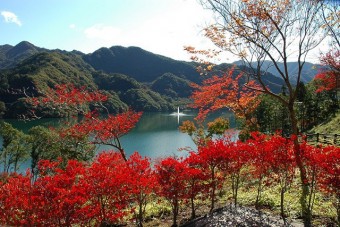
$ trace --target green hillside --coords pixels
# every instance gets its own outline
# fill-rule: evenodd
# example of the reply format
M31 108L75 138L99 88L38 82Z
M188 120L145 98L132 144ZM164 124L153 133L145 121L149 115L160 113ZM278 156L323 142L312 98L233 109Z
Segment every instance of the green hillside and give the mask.
M196 70L196 67L194 63L179 61L159 55L146 51L138 47L129 47L127 48L119 46L114 46L110 48L102 48L90 54L83 56L84 60L93 66L97 70L101 70L107 73L119 73L127 75L141 82L151 82L153 81L165 73L169 72L173 74L187 79L193 81L199 81L200 77Z
M0 75L1 86L0 87L0 93L1 115L13 118L26 113L30 107L24 101L25 95L34 96L39 95L37 91L43 91L49 87L53 87L57 84L66 84L70 83L78 86L86 86L89 90L98 89L108 95L109 100L105 105L109 111L115 113L130 107L134 109L146 111L163 111L173 109L172 99L164 99L161 94L153 91L145 85L128 76L121 74L108 74L101 72L95 70L81 58L81 55L69 52L53 51L47 52L40 52L31 56L20 62L15 67L1 70ZM43 110L42 114L46 117L58 117L64 114L61 110Z
M100 90L106 90L111 92L115 92L119 98L123 102L128 106L135 110L142 111L164 111L173 110L174 108L172 102L174 101L171 99L165 99L161 94L151 90L149 87L139 82L132 78L122 74L112 73L114 74L107 74L100 72L94 72L94 80Z
M26 41L22 41L14 47L10 45L4 45L0 46L0 69L3 68L9 68L14 66L20 62L33 55L42 51L46 51L45 49L37 47L30 43Z
M86 55L78 51L49 50L37 47L27 41L23 41L14 46L0 45L0 115L7 117L14 117L25 112L29 107L21 100L27 95L34 96L38 95L37 90L44 90L57 84L73 83L77 86L85 86L89 89L99 89L107 93L110 101L105 105L112 112L117 112L130 107L134 109L148 111L162 111L173 110L174 106L187 101L192 92L190 82L200 83L203 79L196 70L196 63L179 61L149 52L137 47L128 47L114 46L110 48L101 48L94 52ZM270 73L266 73L263 80L275 93L280 93L283 82L281 78L277 77ZM231 68L232 64L219 64L211 74L220 74ZM50 113L46 116L58 116L58 113ZM236 68L235 75L238 73Z
M328 120L318 125L310 130L311 133L320 133L331 134L335 134L340 135L340 111L338 111L335 115L335 116Z
M191 86L190 85L190 81L179 77L171 73L166 73L154 80L151 85L152 90L168 96L169 97L184 98L188 97L192 94L193 90Z
M72 83L78 86L86 86L90 89L96 89L97 87L93 80L91 73L91 66L87 65L83 60L76 55L72 54L67 54L67 55L55 52L40 52L28 58L21 62L15 67L10 69L2 70L0 76L0 80L2 83L0 93L0 100L6 104L6 112L5 117L15 117L25 113L29 107L23 101L26 95L31 96L38 96L37 90L42 91L49 87L53 87L57 84L61 84ZM45 113L48 117L54 117L62 115L62 111L52 112Z

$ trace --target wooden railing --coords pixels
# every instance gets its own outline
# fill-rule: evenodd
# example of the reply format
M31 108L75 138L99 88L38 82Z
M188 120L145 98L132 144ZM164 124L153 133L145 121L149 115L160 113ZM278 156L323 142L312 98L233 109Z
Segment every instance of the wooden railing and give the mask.
M306 134L304 135L304 139L309 143L317 145L317 144L321 144L330 145L340 146L340 135L336 134L328 134L316 133L314 134Z

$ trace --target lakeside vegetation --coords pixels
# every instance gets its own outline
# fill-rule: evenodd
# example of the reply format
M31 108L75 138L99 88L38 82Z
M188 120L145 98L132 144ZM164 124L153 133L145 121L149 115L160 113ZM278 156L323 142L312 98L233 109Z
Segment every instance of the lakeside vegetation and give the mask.
M228 128L228 120L220 119L208 124L207 131L191 122L183 123L181 129L184 133L188 133L199 146L198 151L191 154L185 159L168 158L172 163L168 170L166 159L155 164L167 170L170 178L164 182L165 177L151 167L152 160L142 158L132 159L125 158L123 148L119 146L119 137L130 130L136 122L129 124L126 129L120 128L105 128L109 125L119 125L118 122L127 124L127 118L114 117L109 124L106 119L97 119L92 115L88 115L86 120L59 131L45 128L40 126L32 128L27 135L13 128L8 124L1 124L1 133L4 137L2 155L4 166L2 181L3 199L7 198L8 189L22 199L13 202L5 201L7 205L15 207L34 196L39 202L46 200L51 201L56 199L60 201L77 193L77 200L68 201L64 212L72 212L69 214L53 211L56 215L48 214L34 208L42 206L38 204L20 208L24 213L9 213L12 209L4 208L4 223L17 224L24 220L35 222L53 224L55 219L60 223L66 223L68 214L70 223L80 223L90 225L97 223L123 223L131 226L141 222L144 226L171 225L173 212L177 212L176 222L183 223L197 216L213 210L218 207L236 203L240 205L253 206L284 217L287 222L299 220L301 207L297 199L300 194L298 176L294 166L290 167L293 171L284 191L285 196L284 203L280 201L280 189L283 185L269 179L276 179L279 173L274 170L279 165L274 162L272 167L265 167L263 163L270 164L269 160L266 161L262 158L272 158L271 154L278 152L281 165L283 161L282 151L293 152L292 141L278 135L272 137L263 135L259 137L254 134L244 142L231 142L222 136ZM88 202L90 198L82 197L84 192L74 191L83 188L87 194L93 196L77 179L88 180L83 171L89 171L95 163L103 161L101 155L93 159L94 143L110 144L121 152L103 153L103 157L116 159L98 165L102 168L114 163L110 172L105 172L106 180L110 173L110 181L119 177L122 185L112 186L116 188L125 185L122 197L112 198L116 190L108 192L105 204L113 203L118 209L110 210L112 216L97 215L86 218L84 207L90 208ZM39 100L33 99L37 106L59 106L68 103L69 113L77 113L87 110L86 103L105 102L106 98L97 92L88 92L69 86L60 86L58 90L50 92ZM321 174L322 166L318 169L311 168L312 183L315 187L312 196L314 224L328 224L336 222L336 197L330 196L323 189L323 181L317 181L316 174ZM124 161L127 161L144 173L146 168L155 175L147 177L153 182L145 181L139 190L148 190L145 185L155 187L147 191L149 199L144 201L143 217L139 216L140 212L137 208L138 200L133 200L134 186L128 179L135 179L136 173L132 171L131 176L120 173L127 172ZM315 167L322 164L316 161L327 157L317 158L320 154L324 155L339 154L339 147L330 152L321 152L324 148L305 145L312 156L305 157L312 162L308 165ZM283 118L277 113L284 113L282 106L278 112L267 113L264 128L268 130L267 125L281 129L288 126L274 117ZM22 176L11 173L10 169L16 170L21 162L28 158L32 158L30 175ZM57 190L53 197L44 197L44 191L39 189L41 183L49 184L50 190ZM323 105L330 102L324 97L332 97L320 93L323 102L314 102L316 111L329 105ZM187 190L195 189L194 203L197 208L188 209L190 202ZM99 184L89 183L101 188L99 196L104 195L103 188L111 187L109 183ZM241 167L237 173L229 172L236 170L231 157L236 157ZM260 110L273 110L264 98L265 104L256 107ZM209 179L211 167L215 168L216 179ZM337 112L337 108L327 110L330 119ZM294 155L291 152L286 164L293 165ZM168 199L175 195L178 200L174 205ZM192 159L197 155L202 159L201 165ZM184 193L166 195L162 193L175 191ZM128 111L125 116L134 119L134 114ZM51 160L47 166L41 166L43 160ZM213 142L209 142L212 137L221 138ZM29 187L33 194L24 194ZM126 201L119 205L115 204L118 200ZM181 168L193 168L193 175L189 174L191 170ZM261 116L258 112L254 110L254 116ZM32 179L39 183L28 184ZM212 163L210 167L203 165L203 163ZM27 211L34 216L25 216ZM88 139L90 135L95 135L92 140ZM142 169L139 162L145 163ZM65 209L61 206L52 209ZM284 147L279 146L280 139ZM216 163L208 161L210 157ZM79 160L75 163L67 160ZM96 202L90 206L99 206ZM227 152L235 152L236 156ZM94 181L100 180L93 176ZM324 90L323 93L333 93ZM104 172L96 169L95 172ZM159 176L158 180L152 178ZM258 160L258 165L253 161ZM181 171L185 176L180 176ZM262 152L270 152L266 155ZM234 185L238 181L236 189ZM335 155L333 161L337 160ZM316 94L314 89L312 94Z
M5 122L0 124L0 131L3 138L0 160L4 166L0 179L0 225L87 226L147 225L152 218L161 219L166 215L172 220L166 223L174 227L179 226L181 208L188 207L185 211L185 219L193 220L198 215L196 207L208 208L203 211L212 214L219 205L224 204L235 208L241 204L253 206L258 210L266 209L279 215L285 225L298 218L306 227L317 225L340 225L340 149L338 145L310 144L303 138L305 132L327 128L312 129L328 120L338 123L339 106L340 44L338 37L339 5L327 1L253 0L203 1L202 5L216 14L216 23L204 29L205 36L216 45L217 50L199 50L190 46L185 48L193 57L194 63L179 62L146 52L139 48L103 48L88 56L78 52L44 51L24 42L16 47L2 46L0 50L2 59L0 105L0 113L6 117L14 115L30 120L46 116L63 117L74 117L74 121L58 129L47 129L40 126L33 128L26 135ZM189 101L189 107L198 109L197 121L185 121L179 129L190 136L197 146L197 150L188 150L189 154L185 157L168 157L158 160L151 160L136 153L128 157L119 139L132 130L140 119L143 110L158 111L171 109L176 103ZM329 51L320 55L321 67L312 82L302 84L307 55L327 38L331 40ZM241 126L237 142L230 139L228 119L218 118L204 126L203 121L209 113L226 108L233 112L238 119ZM241 59L239 66L216 65L206 60L215 59L222 52L232 53ZM19 164L31 158L31 170L24 174L16 174ZM113 151L103 152L94 157L94 146L98 144L110 146ZM295 71L290 71L289 59L293 56L298 59ZM199 80L193 72L196 66L200 74L207 76ZM190 88L190 97L182 90ZM277 76L268 73L272 67ZM115 71L123 65L123 72ZM125 61L133 52L130 62ZM13 63L16 55L20 61ZM127 108L131 104L135 110Z

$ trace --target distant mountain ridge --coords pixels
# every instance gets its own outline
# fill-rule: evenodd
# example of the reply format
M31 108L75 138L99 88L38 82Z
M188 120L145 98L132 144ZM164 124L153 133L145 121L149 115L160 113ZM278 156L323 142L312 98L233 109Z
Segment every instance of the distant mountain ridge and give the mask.
M65 54L70 53L81 56L85 62L92 66L96 70L100 70L109 73L118 73L127 75L135 79L140 82L145 82L150 83L152 82L165 73L171 73L179 77L195 82L201 81L201 78L196 71L196 64L193 62L178 61L164 56L155 54L138 47L131 47L113 46L109 48L101 48L89 54L85 54L79 51L65 51L57 49L53 50L38 47L26 41L23 41L14 46L6 44L4 45L0 45L0 69L4 69L13 67L20 62L33 55L42 52L57 52ZM320 65L310 63L306 62L302 72L302 76L301 80L306 84L314 78ZM269 61L265 61L263 68L268 69L267 72L279 77L277 70L273 67L268 66L272 63ZM288 64L288 71L292 76L296 71L296 62L292 62ZM240 60L231 64L241 65ZM283 63L278 63L279 67L283 69Z
M160 94L151 90L132 78L125 75L113 74L108 74L94 70L91 66L84 61L79 55L71 53L56 52L42 52L35 54L19 63L13 68L0 70L0 102L4 103L6 108L5 117L15 117L25 114L30 107L25 104L24 99L26 95L33 96L39 95L37 91L43 91L57 84L66 84L71 83L77 86L86 86L89 90L98 89L108 96L108 101L104 103L109 111L115 113L133 106L134 110L151 111L167 111L175 108L172 103L173 100L167 100ZM58 117L67 114L60 110L43 110L39 112L46 117ZM25 90L25 94L21 91Z
M90 54L84 55L83 59L97 70L102 70L108 73L122 73L130 76L141 82L151 82L153 81L165 73L170 73L189 80L199 82L199 77L194 63L179 61L163 56L146 51L138 47L130 47L114 46L110 48L101 48Z
M318 70L323 67L319 64L314 64L309 62L305 62L303 67L302 69L301 78L301 82L306 83L310 82L315 76L318 72ZM297 79L298 67L298 63L296 62L288 62L287 64L290 77L290 80L295 84ZM262 68L266 71L272 74L277 77L281 77L278 71L271 61L264 61ZM280 70L284 72L284 64L280 62L277 63L277 64ZM240 65L238 66L243 65L242 61L237 61L233 64ZM255 62L254 65L255 67Z
M78 51L51 50L35 46L26 40L14 46L0 45L0 102L6 103L7 117L12 117L27 108L20 100L24 96L19 94L9 94L8 90L17 90L31 88L32 95L37 89L45 89L59 83L73 83L77 86L85 85L92 89L100 89L110 96L110 102L107 107L112 112L117 112L130 106L138 110L149 111L161 111L172 110L190 96L192 90L190 83L200 83L202 78L196 70L197 64L193 62L178 61L167 57L155 54L137 47L130 47L114 46L110 48L101 48L88 55ZM264 76L266 83L275 92L279 92L283 83L282 79L268 72ZM232 64L223 64L215 66L222 71L231 68ZM314 78L307 72L308 76L303 75L307 82Z

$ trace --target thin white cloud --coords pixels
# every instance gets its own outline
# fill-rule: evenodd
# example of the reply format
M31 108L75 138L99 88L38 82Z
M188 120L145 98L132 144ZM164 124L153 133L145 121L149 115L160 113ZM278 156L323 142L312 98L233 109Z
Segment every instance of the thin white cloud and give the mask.
M102 47L110 47L115 45L130 46L137 46L154 53L180 60L185 60L190 61L190 55L184 50L184 46L190 45L200 49L205 49L214 48L211 42L203 36L202 29L212 22L212 13L206 10L195 0L171 0L171 4L167 7L167 11L159 11L152 14L142 14L132 18L133 22L120 26L118 22L114 24L109 21L105 21L105 24L96 24L83 30L83 33L86 39L84 42L79 42L79 49L86 53L90 53ZM224 61L234 61L233 56L228 56L223 58Z
M71 29L75 29L76 27L76 25L74 24L70 24L69 27Z
M14 23L18 25L18 26L22 26L22 24L18 17L14 13L7 11L2 11L1 14L3 17L6 23Z
M106 41L112 41L116 39L121 35L121 30L112 26L109 26L101 24L96 24L86 29L85 28L84 33L88 39L94 39Z
M149 51L177 59L182 60L190 60L190 56L184 49L184 47L189 45L194 46L199 49L207 49L212 48L211 43L203 35L202 31L211 18L211 12L205 10L194 0L174 0L168 8L168 11L156 13L146 20L142 21L136 29L130 32L130 37L127 37L123 40L127 43L129 40L129 45L134 45L139 46Z

